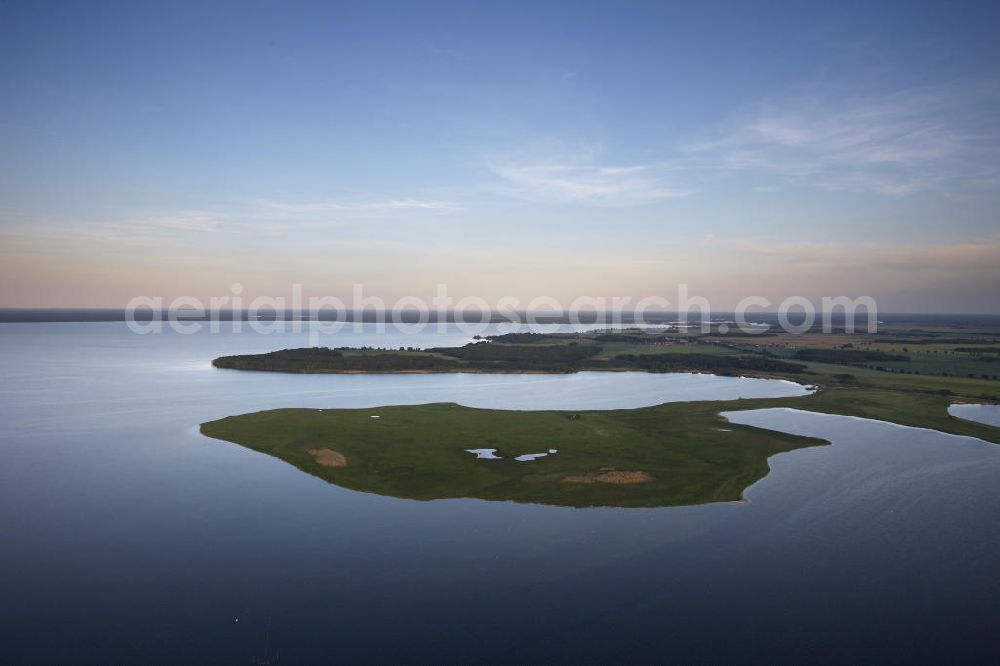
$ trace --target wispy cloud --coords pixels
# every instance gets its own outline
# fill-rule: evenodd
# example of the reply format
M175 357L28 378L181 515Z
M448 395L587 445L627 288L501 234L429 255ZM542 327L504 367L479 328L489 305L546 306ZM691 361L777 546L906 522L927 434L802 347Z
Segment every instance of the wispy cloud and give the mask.
M754 243L743 244L740 248L742 252L778 260L800 269L838 269L846 271L861 268L891 268L897 271L920 272L934 271L961 272L973 272L984 276L988 275L994 278L1000 275L1000 238L985 238L978 242L967 242L925 246L915 245L857 244L801 242L772 244Z
M508 196L534 201L615 205L635 205L731 188L733 177L740 177L753 192L764 193L810 188L873 193L896 198L932 189L947 194L1000 187L1000 93L992 83L913 88L872 96L803 95L762 103L704 133L701 139L674 146L663 146L656 160L616 163L604 159L600 150L587 149L568 155L557 146L531 147L521 154L485 160L488 170L502 184L495 189Z
M116 221L108 222L109 225L123 229L157 229L202 232L209 233L219 231L222 226L231 219L231 215L223 213L193 210L195 211L180 211L171 213L142 216Z
M491 162L488 169L505 183L499 190L510 196L533 201L563 203L591 203L607 205L635 205L690 195L693 190L674 187L671 182L669 166L658 164L602 165L589 158L555 162L524 160L505 160Z
M989 85L977 86L944 86L903 90L881 96L861 97L804 96L763 105L709 140L694 143L684 148L684 160L708 170L743 172L785 183L842 190L869 191L889 196L901 196L932 188L945 189L997 182L1000 171L1000 124L996 123L997 94ZM776 183L754 188L775 187Z
M231 214L194 210L135 215L123 214L89 217L69 217L0 215L0 242L8 249L13 248L30 251L61 247L71 248L85 245L130 248L162 247L164 243L174 239L183 239L228 231L235 220Z
M169 242L190 243L196 237L244 233L267 236L278 236L300 232L320 232L338 229L359 221L405 219L407 215L441 213L457 209L457 204L446 201L403 198L397 199L342 201L287 201L263 200L242 204L235 204L225 211L197 210L118 212L101 215L65 217L40 216L21 216L11 212L0 213L0 241L6 246L24 249L41 248L55 244L70 246L86 243L127 247L157 247Z
M318 201L298 202L267 200L259 200L256 205L265 210L296 214L311 214L376 211L422 210L435 211L453 210L458 207L455 203L446 201L411 199L390 199L388 200L352 202L328 201Z

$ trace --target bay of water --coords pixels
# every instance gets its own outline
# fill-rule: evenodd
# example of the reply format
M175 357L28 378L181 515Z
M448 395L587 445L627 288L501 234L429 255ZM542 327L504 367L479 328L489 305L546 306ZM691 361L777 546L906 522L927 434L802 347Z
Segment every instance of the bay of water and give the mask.
M803 394L798 385L702 375L595 373L568 375L303 376L216 370L209 363L215 356L307 345L306 336L242 333L136 336L118 323L0 324L0 417L5 425L0 444L0 627L5 663L243 663L277 650L282 664L338 661L557 662L991 661L1000 657L994 624L1000 611L1000 447L971 439L857 419L783 410L730 413L734 421L830 439L834 444L772 457L772 473L747 491L748 503L657 509L576 509L471 500L408 501L349 491L311 477L276 459L197 434L198 423L234 414L282 406L349 407L444 401L510 409L637 407L671 401ZM463 345L467 336L451 326L444 333L342 332L323 345L427 346Z
M1000 427L1000 405L988 404L954 404L949 407L949 414L956 417Z

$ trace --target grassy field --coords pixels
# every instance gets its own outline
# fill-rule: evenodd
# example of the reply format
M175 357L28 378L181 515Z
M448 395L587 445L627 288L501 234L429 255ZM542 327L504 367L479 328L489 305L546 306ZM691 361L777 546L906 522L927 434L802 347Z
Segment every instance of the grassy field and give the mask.
M281 458L302 470L343 487L385 495L422 500L467 497L573 506L647 507L741 500L743 490L768 472L767 458L774 454L824 442L725 422L717 413L728 403L676 403L634 410L567 412L550 411L518 412L473 409L449 403L354 410L281 409L227 418L201 425L201 433ZM346 464L335 467L319 464L316 452L326 449L342 455ZM497 448L498 460L477 459L465 449ZM517 455L547 452L552 448L559 452L531 461L513 460Z

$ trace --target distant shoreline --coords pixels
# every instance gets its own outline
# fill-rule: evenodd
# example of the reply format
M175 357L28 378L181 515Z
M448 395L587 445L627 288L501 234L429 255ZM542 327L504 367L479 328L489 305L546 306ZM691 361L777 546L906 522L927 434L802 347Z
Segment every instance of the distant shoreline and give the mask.
M0 308L0 323L115 322L127 322L125 308ZM347 312L343 319L338 319L335 312L321 312L314 318L305 312L284 311L277 313L259 313L254 320L262 322L281 321L285 322L334 321L373 323L394 321L390 312L356 311ZM940 322L1000 325L1000 313L887 313L879 312L880 321ZM579 323L587 325L634 324L637 319L635 312L624 312L617 315L621 321L613 321L609 313L586 312L573 313L574 320L567 314L556 316L549 312L532 313L533 321L540 324L562 324ZM643 322L653 325L676 323L681 314L671 311L647 311L642 314ZM491 317L485 324L528 323L528 312L516 311ZM219 310L216 318L221 321L252 321L247 311ZM458 313L450 311L440 316L436 312L424 313L429 316L426 323L460 323ZM421 321L416 312L402 311L395 322L418 325ZM177 319L187 321L211 321L209 314L182 313L176 314ZM777 312L753 312L752 318L767 323L777 323ZM135 321L152 321L153 315L149 310L134 313ZM464 321L470 325L480 324L476 312L466 312ZM711 318L732 318L735 313L730 311L719 311L710 313ZM701 315L692 313L688 317L689 322L701 322ZM867 322L862 312L856 317L859 326ZM831 316L834 323L844 321L834 312ZM159 312L159 318L166 321L169 313Z

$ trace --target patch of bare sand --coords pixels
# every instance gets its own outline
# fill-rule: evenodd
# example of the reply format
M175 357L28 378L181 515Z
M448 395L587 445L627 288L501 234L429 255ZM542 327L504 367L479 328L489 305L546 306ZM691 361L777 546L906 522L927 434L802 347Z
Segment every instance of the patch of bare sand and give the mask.
M652 481L654 477L643 471L624 471L610 470L582 475L568 476L563 478L563 482L570 483L582 483L586 484L595 483L624 484L629 484L646 483Z
M343 467L347 465L347 458L342 453L329 449L325 448L323 449L312 449L308 451L315 459L318 464L329 467Z

